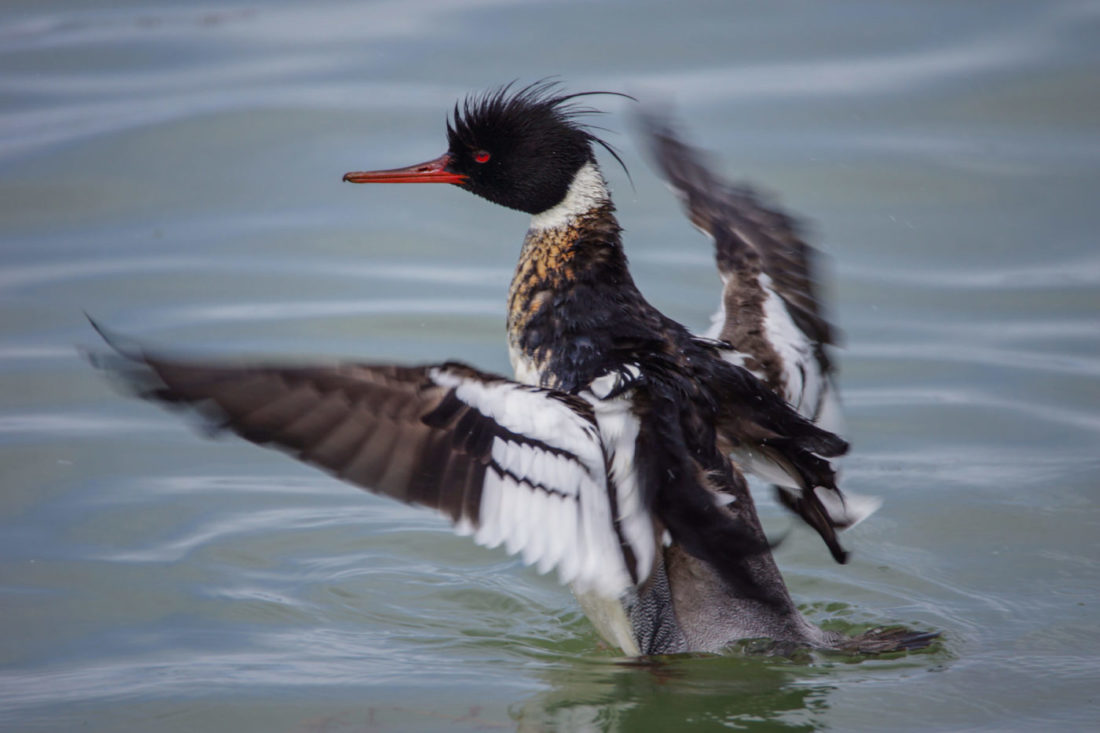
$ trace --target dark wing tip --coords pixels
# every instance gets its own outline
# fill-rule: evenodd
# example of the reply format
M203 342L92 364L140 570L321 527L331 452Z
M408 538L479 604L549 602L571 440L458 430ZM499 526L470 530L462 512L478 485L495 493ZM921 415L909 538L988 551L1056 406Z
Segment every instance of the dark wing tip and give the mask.
M128 359L138 360L142 358L143 350L138 344L136 340L109 329L98 321L86 311L82 312L94 330L115 353ZM91 361L104 352L89 349L81 349Z
M155 354L137 340L106 327L85 312L91 325L108 348L80 347L80 352L94 368L101 372L115 389L125 396L143 399L175 412L185 411L193 428L206 437L221 436L229 427L225 412L209 399L196 400L182 393L167 382L161 370L166 367L173 368L171 361ZM173 366L176 371L187 372L187 361L182 360ZM204 369L196 364L196 373L202 373Z
M798 515L819 534L827 546L833 559L840 564L847 564L851 556L840 544L836 533L836 529L830 519L827 512L812 490L797 493L775 486L775 495L778 501L789 510Z
M709 382L721 407L720 423L727 423L735 445L742 441L735 426L747 423L760 432L757 439L767 439L776 448L791 448L828 458L843 455L848 451L849 443L839 436L818 426L801 415L780 396L770 389L746 368L723 361L716 361L714 374Z
M848 441L833 433L813 425L814 429L805 444L813 451L824 457L838 457L844 455L849 451L850 445Z
M162 384L146 360L144 348L139 345L137 341L107 328L85 311L84 314L92 327L109 349L82 346L78 349L91 365L109 377L114 385L130 395L144 396L149 394Z

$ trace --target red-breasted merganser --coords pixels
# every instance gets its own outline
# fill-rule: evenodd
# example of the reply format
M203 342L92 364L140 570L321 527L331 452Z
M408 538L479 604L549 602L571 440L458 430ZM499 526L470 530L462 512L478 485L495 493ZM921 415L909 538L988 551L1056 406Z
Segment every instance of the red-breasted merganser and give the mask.
M808 646L873 652L924 647L933 635L900 631L873 632L853 639L819 629L799 614L774 563L740 468L750 469L779 484L786 503L822 535L837 560L845 559L833 531L861 519L874 505L844 500L828 460L847 451L847 442L813 421L833 427L838 413L826 349L832 338L814 290L812 254L787 217L764 207L751 192L720 183L662 121L652 116L643 118L658 166L685 201L693 222L714 239L724 288L720 313L709 335L697 337L647 303L630 276L608 188L597 164L594 145L613 150L578 120L577 94L561 94L555 84L537 83L514 91L510 85L466 100L447 125L448 151L436 160L402 169L348 173L343 180L359 183L450 183L498 204L532 214L508 300L508 342L514 380L452 362L413 367L359 363L301 367L203 363L109 340L119 353L95 357L98 364L123 375L144 398L197 406L209 419L255 443L276 447L370 491L439 510L481 545L503 547L570 585L602 636L629 655L721 650L740 639L765 637Z

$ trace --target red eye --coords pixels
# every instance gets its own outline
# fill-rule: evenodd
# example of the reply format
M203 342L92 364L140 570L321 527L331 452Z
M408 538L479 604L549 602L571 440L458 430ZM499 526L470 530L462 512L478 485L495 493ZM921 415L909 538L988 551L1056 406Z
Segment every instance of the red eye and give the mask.
M489 161L491 156L489 152L482 150L474 152L473 157L476 163L485 163Z

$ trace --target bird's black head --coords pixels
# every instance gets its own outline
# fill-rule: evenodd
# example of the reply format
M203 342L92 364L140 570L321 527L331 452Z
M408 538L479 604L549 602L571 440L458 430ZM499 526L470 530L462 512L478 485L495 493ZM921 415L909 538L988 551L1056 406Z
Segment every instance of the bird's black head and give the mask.
M577 172L588 162L594 162L593 142L602 146L621 162L615 151L578 120L578 116L597 112L571 103L578 97L611 92L560 93L554 82L537 82L514 91L511 84L487 93L472 96L455 106L452 119L447 124L448 152L436 160L402 169L346 174L345 180L355 182L435 182L452 183L495 203L534 214L548 210L563 200Z

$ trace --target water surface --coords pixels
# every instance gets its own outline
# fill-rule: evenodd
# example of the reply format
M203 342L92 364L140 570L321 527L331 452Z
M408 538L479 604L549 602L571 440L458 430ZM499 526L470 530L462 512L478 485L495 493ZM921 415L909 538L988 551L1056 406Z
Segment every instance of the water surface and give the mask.
M1086 727L1100 716L1097 469L1100 440L1100 211L1100 3L1085 2L602 3L431 0L363 3L58 3L9 1L0 11L0 472L0 610L0 726L12 730L299 731L561 729L1025 730ZM793 592L813 620L842 627L895 621L945 632L935 653L857 663L835 658L684 657L655 666L627 665L602 646L566 590L504 556L453 536L440 519L344 486L280 456L233 441L206 442L175 417L117 395L74 349L93 342L84 309L123 332L197 351L423 362L451 357L505 372L504 297L526 220L448 187L354 187L339 183L344 170L415 163L442 152L444 115L458 96L515 78L531 80L558 73L571 89L611 89L672 98L694 137L729 175L777 193L830 255L835 316L845 333L841 378L854 450L844 467L848 487L887 499L883 511L847 536L853 563L834 566L814 535L796 527L776 554ZM598 99L634 182L606 160L637 281L656 306L693 327L704 327L718 295L710 252L637 153L624 100ZM778 535L791 525L781 510L762 496L764 524Z

